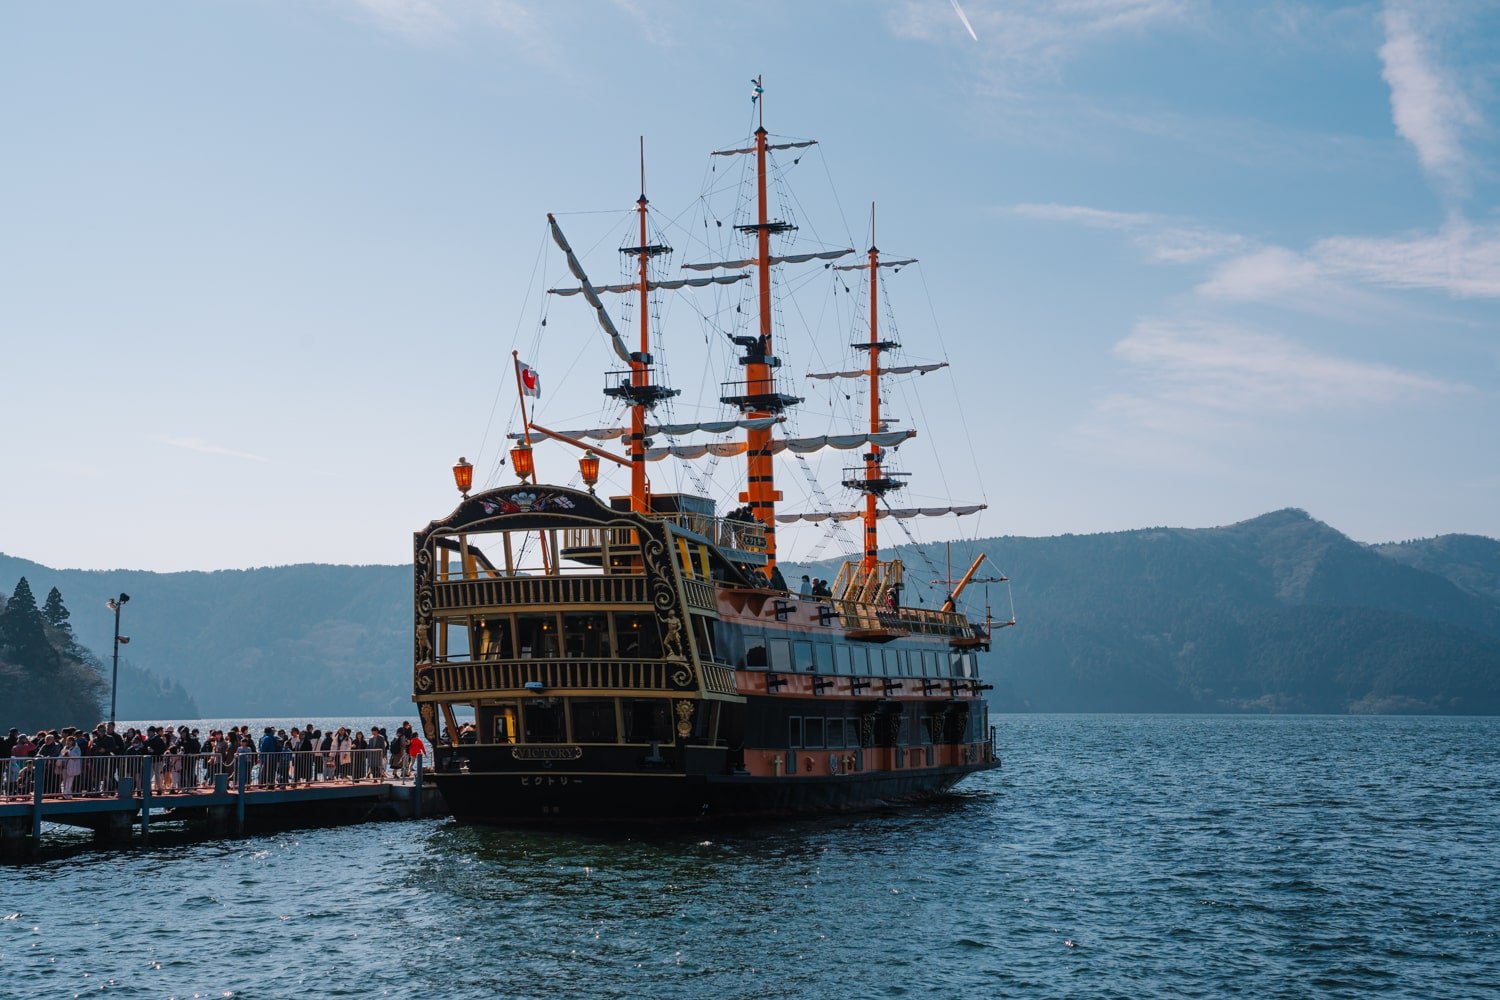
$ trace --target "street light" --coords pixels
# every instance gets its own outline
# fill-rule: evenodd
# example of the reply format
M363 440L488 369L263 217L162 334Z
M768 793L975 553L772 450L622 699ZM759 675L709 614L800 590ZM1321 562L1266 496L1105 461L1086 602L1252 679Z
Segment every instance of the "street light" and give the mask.
M112 598L107 601L107 607L114 612L115 620L113 642L113 665L111 691L111 701L109 722L112 729L116 720L116 698L118 678L119 652L120 645L129 643L129 637L120 634L120 618L123 605L131 599L128 594L121 592L117 598Z

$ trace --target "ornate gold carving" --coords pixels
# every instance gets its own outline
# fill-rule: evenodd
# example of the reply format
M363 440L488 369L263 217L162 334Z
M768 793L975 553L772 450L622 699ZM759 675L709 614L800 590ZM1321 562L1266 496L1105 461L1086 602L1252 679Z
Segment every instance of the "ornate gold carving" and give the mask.
M663 619L663 637L662 644L666 659L680 660L685 658L682 641L683 637L682 621L675 609L667 611Z
M692 717L694 710L694 704L692 700L686 699L678 699L675 703L675 710L677 718L676 730L679 738L684 739L688 738L692 732Z

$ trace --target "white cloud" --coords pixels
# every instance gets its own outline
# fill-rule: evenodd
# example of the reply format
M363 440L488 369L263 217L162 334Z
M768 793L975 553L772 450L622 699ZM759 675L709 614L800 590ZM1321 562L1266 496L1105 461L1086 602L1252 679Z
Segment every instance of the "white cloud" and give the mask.
M1394 237L1331 237L1318 241L1305 254L1277 246L1263 247L1223 263L1197 290L1199 294L1216 299L1309 304L1313 296L1349 295L1353 290L1344 286L1350 282L1378 288L1436 290L1461 298L1500 298L1500 227L1476 226L1455 217L1436 232Z
M1004 77L1020 79L1044 69L1055 69L1088 44L1117 35L1142 33L1158 25L1182 21L1193 8L1186 0L1008 0L1002 3L968 3L967 23L954 15L953 7L926 0L907 0L887 14L888 27L900 37L929 42L971 45L978 40L993 69Z
M391 32L415 40L431 40L447 34L453 26L453 21L436 0L346 0L362 10L381 27Z
M263 462L269 461L264 457L257 454L241 451L213 444L196 437L160 437L160 442L169 446L203 454L214 455Z
M1155 261L1186 263L1222 256L1243 249L1248 241L1236 234L1178 223L1166 217L1150 213L1124 212L1076 205L1023 203L1010 207L1011 214L1042 221L1081 225L1091 228L1133 232L1132 242Z
M1398 133L1412 144L1424 169L1451 183L1459 181L1466 162L1461 134L1481 120L1461 89L1434 57L1434 47L1419 14L1432 9L1430 4L1420 8L1404 0L1390 0L1384 8L1383 19L1386 40L1379 51L1383 66L1382 75L1389 87L1393 120Z
M1221 322L1145 320L1137 324L1129 336L1116 345L1113 353L1136 367L1152 385L1156 398L1213 411L1249 413L1277 412L1290 413L1318 409L1359 407L1437 393L1464 391L1466 387L1421 373L1408 372L1388 365L1351 360L1317 352L1281 336Z

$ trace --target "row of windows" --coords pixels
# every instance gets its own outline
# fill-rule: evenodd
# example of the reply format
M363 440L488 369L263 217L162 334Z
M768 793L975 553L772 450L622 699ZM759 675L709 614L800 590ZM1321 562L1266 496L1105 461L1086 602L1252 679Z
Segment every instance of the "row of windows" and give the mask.
M745 631L726 623L721 623L716 635L717 647L733 664L748 669L855 676L904 677L947 677L968 678L976 676L975 655L972 651L926 649L897 646L873 647L861 644L769 637L763 632Z
M489 616L474 624L474 656L478 659L579 658L603 658L652 659L661 657L661 636L655 615L648 613L559 613L548 612Z
M787 747L794 749L828 749L868 747L881 743L902 745L970 741L977 741L984 738L985 715L976 712L957 719L944 715L894 716L883 720L870 716L848 717L794 716L788 718Z

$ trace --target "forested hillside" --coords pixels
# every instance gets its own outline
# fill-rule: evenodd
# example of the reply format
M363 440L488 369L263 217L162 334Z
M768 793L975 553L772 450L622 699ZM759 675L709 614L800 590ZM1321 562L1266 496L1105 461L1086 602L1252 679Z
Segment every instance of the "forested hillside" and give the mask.
M1458 535L1382 546L1364 546L1299 510L1283 510L1222 528L1144 530L1047 538L998 538L953 545L953 565L960 571L980 549L1011 579L1018 625L1000 632L987 665L997 711L1500 713L1500 541ZM402 712L409 703L411 596L409 567L309 565L208 573L58 571L0 554L0 580L26 575L37 588L59 587L80 612L72 621L82 644L107 650L113 621L104 601L123 589L132 595L122 630L131 635L130 661L186 688L208 716ZM943 547L898 551L907 563L913 601L940 602L943 588L920 585L946 571ZM1010 616L1009 595L1002 585L987 585L998 619ZM986 586L975 586L965 597L971 611L982 615ZM821 563L789 571L832 578L837 564Z

